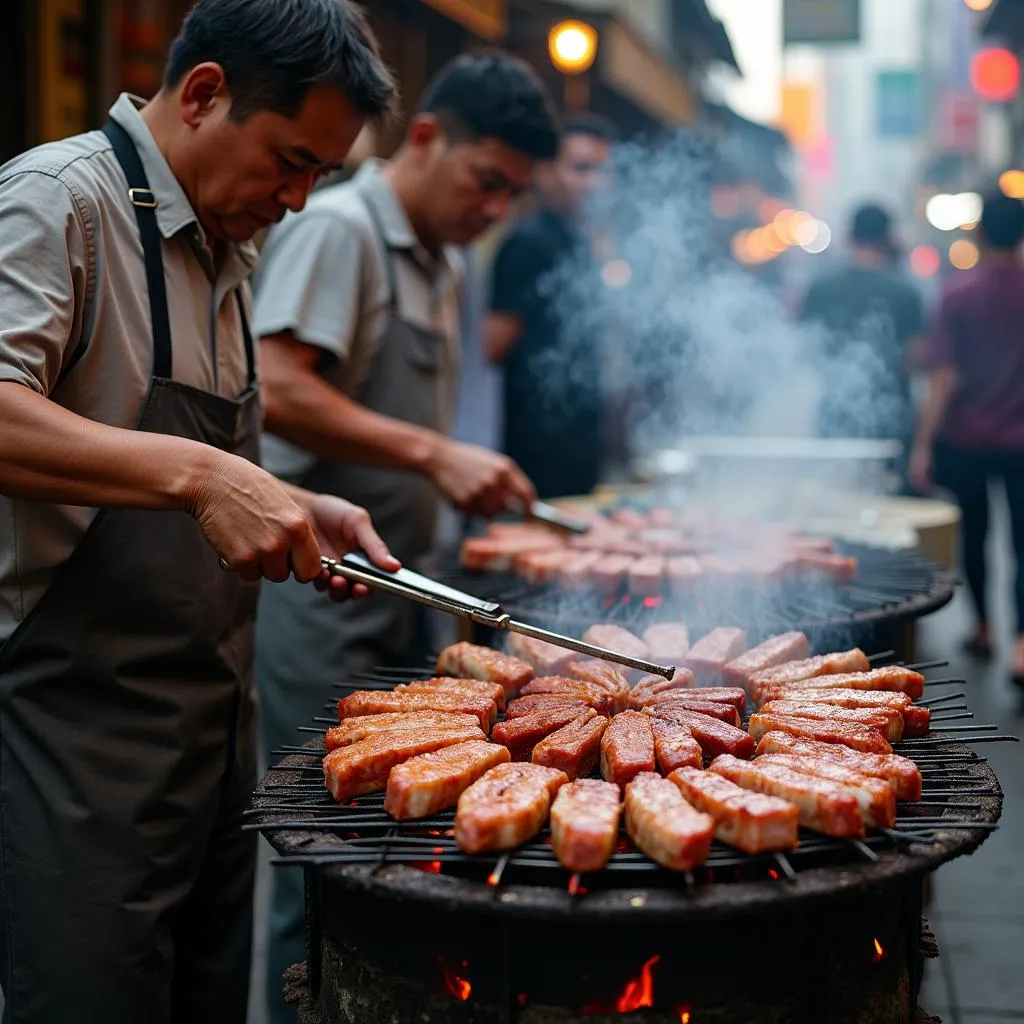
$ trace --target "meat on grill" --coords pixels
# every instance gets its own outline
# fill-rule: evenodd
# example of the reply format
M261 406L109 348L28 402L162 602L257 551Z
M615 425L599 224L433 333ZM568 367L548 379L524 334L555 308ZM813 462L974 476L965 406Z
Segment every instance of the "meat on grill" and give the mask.
M557 579L562 566L576 554L565 548L555 548L543 550L531 550L519 553L513 558L513 570L521 579L534 586L549 583Z
M930 722L930 709L914 704L910 697L900 692L818 688L790 688L776 683L762 688L762 696L766 702L793 699L805 704L821 703L846 708L886 708L897 710L903 718L904 737L924 736L928 733Z
M711 816L715 823L715 836L721 841L750 854L795 848L798 841L799 814L795 805L785 800L744 789L721 775L702 770L698 767L680 767L669 775L669 781L676 785L688 803L698 810Z
M806 634L794 631L771 637L760 644L746 651L725 665L723 672L724 681L729 685L749 688L750 678L754 673L786 662L805 657L809 654L809 646Z
M687 804L677 786L653 772L643 772L635 777L626 788L624 806L626 830L636 846L655 862L671 870L682 871L690 870L707 859L714 830L714 819Z
M660 699L645 703L641 709L667 710L672 709L696 712L737 727L741 726L741 719L732 703L700 699L698 690L693 691L671 692Z
M394 687L394 692L440 692L461 693L477 696L494 701L498 710L504 711L506 703L506 694L504 688L498 683L469 678L465 679L445 677L436 677L424 680L416 680L406 684L399 684Z
M508 636L508 649L510 654L532 666L537 675L548 676L561 674L566 666L578 657L576 653L553 644L514 632Z
M737 727L699 713L660 704L645 709L645 714L652 715L687 727L700 745L705 756L712 759L725 752L741 758L750 758L754 753L755 741L748 733Z
M548 693L519 697L506 707L505 720L510 721L541 711L560 709L576 708L580 713L586 710L589 706L583 699L567 694Z
M510 761L509 751L504 746L475 739L416 756L392 768L387 780L384 809L397 820L424 818L455 805L461 793L486 772L497 765Z
M824 703L803 703L795 696L793 699L767 702L760 710L759 714L790 716L828 722L851 723L869 726L875 729L891 742L897 742L903 737L903 718L899 711L888 707L872 708L848 708Z
M817 832L839 837L864 835L864 823L857 800L843 785L804 774L784 766L742 761L725 754L713 761L709 770L726 778L745 789L786 800L797 807L800 824Z
M609 554L600 558L590 570L590 585L601 594L614 594L627 578L635 559L633 554Z
M598 762L602 737L608 724L608 719L602 716L582 714L568 724L549 734L534 747L531 759L534 763L562 770L571 780L589 775L594 769Z
M596 551L582 552L574 551L571 556L560 566L557 575L558 585L567 590L579 590L589 587L592 570L598 565L602 558L602 554Z
M776 753L795 754L809 754L841 764L853 767L864 774L887 781L894 787L897 800L913 802L921 799L923 783L920 770L911 759L895 754L875 754L860 752L838 743L822 742L773 730L762 737L757 748L757 756Z
M644 642L624 628L610 624L595 624L588 628L582 637L585 642L607 649L616 653L644 660L650 660L650 652Z
M858 566L857 560L852 557L805 550L795 553L794 563L797 569L802 575L820 578L835 582L849 582L856 578Z
M600 746L600 761L601 775L606 781L615 783L622 789L639 773L655 771L655 758L654 737L649 717L635 711L626 711L615 716L604 731Z
M700 559L692 556L679 556L668 559L666 569L666 577L671 588L679 592L689 592L696 588L703 578L704 570Z
M924 676L915 671L898 666L888 666L863 672L832 674L806 679L788 681L793 688L831 688L903 692L915 700L920 699L923 694Z
M686 766L703 768L703 753L700 746L688 728L677 723L654 717L649 717L653 733L657 768L664 776L677 769Z
M566 670L568 677L596 684L606 689L615 698L615 711L624 710L630 691L630 686L625 669L597 659L588 659L571 663Z
M497 723L492 732L492 740L507 747L511 753L513 761L529 761L537 744L548 735L580 717L588 720L596 716L594 709L588 708L581 712L575 706L538 712L522 717Z
M616 845L621 808L620 792L616 786L599 780L579 779L561 787L551 808L550 817L553 851L560 864L569 871L582 873L602 870L613 854Z
M437 658L436 670L439 674L450 677L479 679L499 683L505 690L507 700L515 696L521 687L533 677L534 671L529 663L498 651L465 642L461 642L446 647Z
M338 707L339 719L393 712L438 711L472 714L478 719L481 728L486 731L496 721L497 707L493 700L470 695L437 691L432 692L357 691L339 700Z
M461 565L469 571L488 572L511 572L516 556L528 551L555 550L564 548L565 544L564 540L544 531L535 531L516 535L467 538L462 542L460 556Z
M328 753L322 761L327 788L339 802L364 793L384 790L391 768L412 757L458 743L487 739L482 731L475 727L459 729L439 729L405 730L388 733L380 733Z
M673 691L684 691L695 686L695 679L691 670L680 667L676 667L672 680L667 680L662 677L653 675L643 676L633 688L627 698L627 706L637 710L658 696Z
M357 742L375 734L409 730L479 728L479 720L474 716L454 713L431 711L378 714L344 719L338 726L328 729L325 739L325 747L328 752Z
M767 754L755 760L756 764L781 765L802 773L842 784L856 798L866 825L877 828L890 828L894 826L896 814L896 797L894 789L887 781L867 776L852 767L812 755L800 754Z
M609 715L614 713L617 698L603 687L593 683L561 676L537 677L523 688L522 695L527 696L543 694L558 694L583 700L601 714Z
M461 850L469 854L511 849L529 840L539 831L548 815L552 798L568 780L564 772L531 763L505 763L492 768L463 792L458 801L455 820L455 840Z
M657 596L661 593L663 576L666 566L665 559L659 554L650 554L639 558L631 565L628 575L628 592L635 597Z
M871 666L867 656L858 647L848 651L816 656L788 662L755 672L750 678L751 696L757 699L759 687L764 684L809 679L824 675L869 671Z
M760 741L765 734L775 731L785 732L791 735L825 743L840 744L866 753L892 754L891 746L877 729L854 723L822 721L808 718L786 715L767 714L759 712L751 716L747 726L749 734L754 741Z
M693 672L699 685L717 685L721 683L723 671L726 664L735 659L746 650L747 644L746 632L742 629L731 627L718 627L710 632L693 645L683 660L683 665Z
M660 664L670 665L679 663L685 656L689 649L689 633L685 624L669 622L652 625L643 632L642 639L652 657Z

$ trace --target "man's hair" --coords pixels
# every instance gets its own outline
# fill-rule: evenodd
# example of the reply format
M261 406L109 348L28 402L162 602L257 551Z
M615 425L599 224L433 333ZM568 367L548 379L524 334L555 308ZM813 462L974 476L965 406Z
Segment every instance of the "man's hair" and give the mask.
M1000 192L989 196L985 199L979 224L979 230L985 242L994 249L1009 251L1015 250L1024 240L1024 205L1019 200L1007 197Z
M888 212L882 207L876 204L866 204L855 210L851 227L851 238L855 244L881 249L891 247L892 220Z
M462 142L493 138L536 160L551 160L557 152L559 140L558 114L545 86L530 66L518 58L495 50L459 56L448 63L429 83L419 105L419 112L433 114L451 141Z
M618 129L612 121L598 114L586 112L573 114L567 117L563 126L562 139L574 135L583 135L598 139L611 145L619 141L620 135Z
M199 0L191 10L171 48L164 74L164 88L174 89L191 69L204 62L214 62L222 66L232 97L231 118L239 123L257 111L265 110L288 117L296 116L311 87L323 84L336 88L365 119L376 122L387 119L394 111L397 95L396 84L380 57L376 41L361 9L347 0Z

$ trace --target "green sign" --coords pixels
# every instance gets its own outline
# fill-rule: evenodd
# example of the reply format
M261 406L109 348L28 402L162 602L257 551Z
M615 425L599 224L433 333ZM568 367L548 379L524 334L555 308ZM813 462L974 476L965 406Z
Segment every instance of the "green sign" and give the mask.
M916 71L900 70L879 71L876 80L876 132L879 137L896 138L912 138L921 134L924 128L924 106L920 76Z
M789 44L826 44L859 42L860 36L860 0L784 0L783 8L784 26L784 43Z

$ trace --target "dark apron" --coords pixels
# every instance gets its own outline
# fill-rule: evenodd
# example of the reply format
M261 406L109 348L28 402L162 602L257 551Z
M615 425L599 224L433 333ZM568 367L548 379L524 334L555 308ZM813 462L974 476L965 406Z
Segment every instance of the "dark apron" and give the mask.
M260 599L256 679L259 687L261 742L265 758L272 761L272 750L300 739L295 727L310 722L334 680L378 664L409 664L420 660L427 646L425 621L414 603L376 592L373 599L334 605L312 589L291 581L265 589ZM399 312L395 261L371 201L366 202L384 253L389 293L389 319L365 382L354 400L376 413L441 432L447 432L454 398L447 388L453 377L445 336L406 321ZM364 507L393 553L405 563L414 563L432 543L439 510L439 495L431 479L415 472L320 460L297 483L318 493L336 494ZM274 880L267 985L272 1024L295 1021L295 1009L281 1003L281 972L305 956L302 880L298 873L277 871Z
M193 518L183 512L102 509L43 597L0 650L0 975L6 1000L4 1024L185 1024L245 1024L249 974L255 838L238 827L256 778L251 664L257 587L223 571ZM237 296L249 366L249 389L236 401L172 381L172 352L156 206L134 144L119 125L105 127L130 185L145 257L154 344L154 377L135 429L193 439L257 461L259 418L252 346L241 298Z

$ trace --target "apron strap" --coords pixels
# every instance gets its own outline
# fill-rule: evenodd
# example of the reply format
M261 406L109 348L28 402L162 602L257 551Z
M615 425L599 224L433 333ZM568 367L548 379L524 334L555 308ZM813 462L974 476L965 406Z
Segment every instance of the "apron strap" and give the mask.
M393 253L386 237L381 219L373 203L368 197L364 196L363 200L382 247L389 295L388 303L390 309L393 313L397 308L397 280Z
M154 349L153 374L155 378L172 379L172 343L164 273L162 239L156 217L158 201L151 188L136 147L128 132L113 120L109 120L102 130L111 141L114 153L128 181L128 196L136 215L143 251L149 300ZM253 340L240 288L235 288L235 295L243 337L247 362L249 387L255 383L255 364Z

